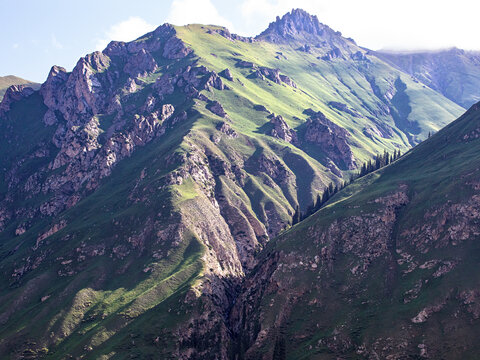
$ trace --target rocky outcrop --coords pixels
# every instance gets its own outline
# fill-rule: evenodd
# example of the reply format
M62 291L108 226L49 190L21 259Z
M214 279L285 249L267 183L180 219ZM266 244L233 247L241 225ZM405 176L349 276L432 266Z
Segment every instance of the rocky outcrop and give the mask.
M207 33L211 34L216 33L233 42L235 41L239 41L248 43L252 43L255 42L255 39L251 37L244 37L236 34L232 34L227 28L222 27L220 28L208 28Z
M344 59L343 55L340 49L336 47L327 52L324 56L321 57L321 59L326 61L330 61L334 59Z
M32 88L25 85L11 85L7 90L0 104L0 116L4 115L10 110L11 104L27 97L28 97L34 93L34 91Z
M217 101L209 101L206 106L208 110L209 110L214 114L222 118L228 118L228 115L221 104Z
M289 39L294 39L306 33L307 34L323 37L328 33L335 33L328 26L321 24L318 20L317 16L312 16L305 11L300 9L295 9L288 13L281 18L277 16L276 21L269 24L269 27L262 33L258 37L258 38L267 40L273 42L282 42Z
M231 127L228 123L224 122L220 122L215 128L229 137L233 138L237 138L238 136L237 132L233 129Z
M348 105L340 102L332 101L330 101L328 104L330 107L340 111L348 114L355 117L361 117L361 115L358 111L347 106Z
M140 76L144 76L149 73L155 72L158 67L156 62L152 55L144 49L141 49L138 53L128 58L128 60L124 67L124 72L134 78Z
M283 83L294 88L298 88L294 81L287 76L279 73L281 72L277 69L274 69L266 67L259 66L252 62L241 60L237 60L236 66L240 68L245 68L253 70L248 77L253 78L264 79L266 78L277 84L281 84Z
M307 112L312 116L306 121L304 140L317 145L325 152L325 154L337 164L346 169L355 169L357 165L351 149L348 143L349 133L343 128L335 124L327 118L320 112Z
M163 52L163 56L168 59L180 59L185 57L189 55L192 51L192 50L185 45L183 41L176 37L171 37L165 44L165 46Z
M271 117L270 123L274 126L273 127L270 132L271 136L281 139L292 144L297 145L298 141L296 132L288 126L288 125L281 115L274 116L274 113Z
M227 88L217 74L203 66L189 65L165 72L150 88L137 77L154 76L159 67L153 55L159 56L159 51L167 60L175 61L189 55L191 51L176 35L175 29L169 25L163 25L138 42L111 42L103 52L95 52L80 59L71 73L58 66L52 68L45 83L41 86L40 94L47 109L43 116L43 124L52 128L53 137L41 146L48 148L50 143L59 150L45 154L44 166L26 180L13 175L9 186L14 189L17 184L28 181L22 189L28 199L41 193L45 199L42 203L32 208L20 208L16 213L17 217L53 216L64 210L73 206L85 196L98 187L102 179L109 176L113 168L123 159L132 155L139 146L143 146L164 134L166 130L187 117L185 112L174 115L175 106L163 100L177 89L188 99L200 96L200 91L214 88L223 90ZM12 102L21 102L34 91L23 87L16 87L8 91L1 106L4 112L8 112ZM6 216L11 213L6 210L12 200L4 199L0 205ZM139 90L147 91L147 97L141 100ZM23 159L17 166L21 167Z
M232 74L230 70L230 69L227 68L225 69L221 72L220 71L219 75L230 81L233 81L234 79Z

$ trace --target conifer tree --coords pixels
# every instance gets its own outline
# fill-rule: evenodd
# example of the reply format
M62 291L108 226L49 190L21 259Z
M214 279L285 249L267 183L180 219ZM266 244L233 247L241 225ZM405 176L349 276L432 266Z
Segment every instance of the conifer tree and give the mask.
M292 225L294 225L300 222L301 218L301 215L298 204L295 209L295 213L294 213L292 221Z
M285 360L286 358L286 348L285 339L282 337L278 338L277 338L275 342L272 360Z
M334 188L334 186L332 182L331 182L328 187L329 197L333 194Z
M320 193L317 196L317 197L315 205L315 211L319 210L322 204L322 199Z
M321 203L322 205L326 203L328 201L329 197L329 195L328 188L326 188L323 193L322 197L322 201Z

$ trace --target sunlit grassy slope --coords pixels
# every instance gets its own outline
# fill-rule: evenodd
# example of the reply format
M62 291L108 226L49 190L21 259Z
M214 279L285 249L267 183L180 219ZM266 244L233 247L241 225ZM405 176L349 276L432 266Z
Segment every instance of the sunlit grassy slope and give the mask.
M478 322L471 318L460 299L462 292L478 289L480 278L476 269L479 259L477 202L480 161L480 141L476 135L480 126L480 109L476 104L465 115L413 149L391 165L356 181L336 195L328 205L271 242L262 255L262 262L280 251L282 255L279 268L283 278L290 286L287 290L264 295L260 307L262 329L281 325L277 331L286 341L287 359L329 359L339 355L357 358L356 349L361 346L369 350L382 343L384 354L405 353L413 357L419 355L418 344L427 344L430 353L452 359L475 358L479 351L477 339L480 329ZM324 261L322 249L335 245L326 241L322 234L328 234L330 226L361 217L367 219L384 214L379 212L384 206L378 200L393 194L401 188L407 189L408 203L396 210L397 220L387 240L394 259L381 257L370 263L365 274L355 274L354 265L361 262L354 247L347 251L334 252L331 271L320 265L318 269L291 265L301 260L306 264L316 255ZM422 266L450 261L457 265L444 275L434 275L440 266ZM428 316L428 320L416 323L412 320L423 310L436 305L441 307ZM379 230L375 223L368 234L360 233L358 243L367 245ZM283 306L290 312L283 322L278 322ZM405 237L413 229L419 230L419 239ZM466 231L459 241L453 229L459 228ZM293 308L284 301L298 295ZM354 236L348 240L338 237L339 248L344 241L354 241ZM273 341L261 351L273 350ZM347 341L349 346L332 345ZM402 347L393 350L400 342Z
M95 192L55 218L43 217L35 220L23 235L13 236L22 219L14 220L0 235L0 269L3 276L0 282L0 354L12 358L23 357L55 359L72 357L125 359L133 357L152 358L159 354L174 359L175 332L204 310L202 300L186 302L184 297L204 278L205 256L212 251L211 246L183 223L198 213L197 222L207 216L200 211L211 203L198 184L190 178L178 185L165 186L166 177L180 167L173 154L186 157L193 153L214 157L231 165L242 165L243 185L224 175L216 175L215 198L226 198L231 204L241 204L252 217L268 227L273 213L287 228L297 203L304 210L330 181L339 182L341 178L326 168L323 154L313 147L298 147L267 135L261 128L269 122L266 112L256 111L254 105L262 104L270 111L281 115L294 130L306 121L305 109L321 110L329 119L351 132L349 143L357 160L362 162L383 151L407 150L414 144L445 125L462 112L461 108L429 89L411 81L409 77L373 57L369 61L319 60L316 55L297 51L299 44L277 45L261 41L250 43L230 40L216 33L217 27L191 25L176 28L179 37L195 51L193 56L176 62L163 59L160 54L153 54L159 66L158 70L137 82L137 92L125 98L125 103L140 106L153 91L152 84L163 74L191 65L204 65L217 72L230 68L234 81L222 80L231 89L202 91L210 99L219 101L228 113L231 121L220 118L207 110L204 100L186 101L183 93L177 92L165 98L163 102L173 104L177 111L187 110L189 118L121 162ZM36 151L35 144L51 141L53 127L45 127L41 119L46 109L37 93L13 105L7 120L1 124L1 131L13 135L0 148L4 154L0 163L5 166ZM238 59L251 61L260 66L279 69L297 84L298 88L249 77L249 71L235 66ZM388 93L391 88L401 95L394 101L396 111L409 113L407 123L398 123L386 112L384 103L374 92ZM276 179L255 167L260 157L273 159L291 174L287 182ZM52 159L56 150L52 147L50 154L40 160L33 156L21 164L20 171L30 172ZM390 137L366 137L363 128L386 126L392 129ZM37 248L38 236L63 220L66 225ZM239 135L235 139L220 135L216 125L226 120ZM329 101L342 102L362 115L355 117L328 106ZM25 202L38 206L48 199L40 193L28 198L14 198L22 207ZM110 118L98 113L101 128L108 129ZM0 190L2 198L9 194L2 176ZM219 142L212 142L213 136L219 136ZM388 181L377 189L389 186Z
M397 147L405 149L411 146L408 137L410 124L395 123L391 117L382 114L380 110L384 105L372 89L372 82L383 94L393 89L398 78L406 85L405 96L398 100L397 108L411 107L407 120L420 129L412 132L413 144L425 138L429 132L435 132L463 113L463 109L432 90L411 80L409 76L394 69L373 56L366 60L336 59L330 61L320 60L315 52L311 54L297 50L300 44L294 42L287 45L274 44L263 41L250 43L239 41L232 41L214 32L215 28L198 25L177 28L180 37L193 48L199 58L199 62L219 72L226 68L230 69L235 80L227 83L233 90L218 95L219 100L235 120L233 124L249 134L257 132L259 127L268 121L262 113L255 112L250 108L255 104L261 104L274 113L283 115L291 127L295 128L302 124L306 117L302 112L309 108L322 111L328 118L348 130L352 135L351 141L356 156L364 160L385 149L393 151ZM238 60L250 61L260 66L279 69L282 73L289 76L298 85L298 89L261 80L247 78L249 70L235 67ZM386 124L396 129L391 139L378 138L373 140L363 135L362 130L373 124ZM363 116L357 117L333 109L327 104L332 101L341 102L358 111Z

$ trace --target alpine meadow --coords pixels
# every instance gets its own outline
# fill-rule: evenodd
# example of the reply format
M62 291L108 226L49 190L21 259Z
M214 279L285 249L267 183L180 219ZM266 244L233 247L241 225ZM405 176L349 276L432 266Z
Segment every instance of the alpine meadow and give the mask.
M255 38L238 35L221 26L201 24L177 26L166 23L130 42L111 41L105 49L81 57L71 72L55 64L42 85L14 76L0 77L0 267L0 359L207 359L226 360L257 359L480 359L480 173L480 52L467 50L407 51L368 50L299 8L276 19Z

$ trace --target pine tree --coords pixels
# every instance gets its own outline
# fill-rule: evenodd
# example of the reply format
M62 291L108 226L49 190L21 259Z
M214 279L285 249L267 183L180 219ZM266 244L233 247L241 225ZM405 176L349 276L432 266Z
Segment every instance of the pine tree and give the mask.
M323 193L322 197L322 201L321 203L322 205L326 203L328 201L329 197L329 195L328 188L326 188Z
M301 218L301 215L300 210L298 204L295 209L295 213L294 213L292 221L292 225L294 225L300 222Z
M275 342L272 360L285 360L286 358L286 348L285 339L282 337L278 337Z
M317 198L315 204L315 211L319 210L322 204L322 199L320 193L317 196Z
M363 177L366 173L366 165L364 162L361 167L361 168L360 172L359 177Z
M367 174L371 173L373 170L373 163L371 159L370 159L367 166Z

